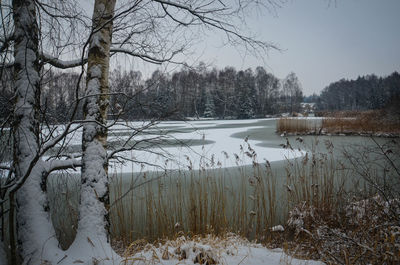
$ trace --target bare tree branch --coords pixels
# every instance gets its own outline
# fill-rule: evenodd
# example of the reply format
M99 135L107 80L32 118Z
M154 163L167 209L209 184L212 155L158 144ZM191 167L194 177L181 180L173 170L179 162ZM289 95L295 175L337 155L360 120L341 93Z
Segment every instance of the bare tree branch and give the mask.
M53 66L61 69L65 69L72 68L86 64L88 60L87 57L85 57L81 59L77 59L65 61L55 57L51 55L46 53L42 53L41 56L43 63L47 63Z

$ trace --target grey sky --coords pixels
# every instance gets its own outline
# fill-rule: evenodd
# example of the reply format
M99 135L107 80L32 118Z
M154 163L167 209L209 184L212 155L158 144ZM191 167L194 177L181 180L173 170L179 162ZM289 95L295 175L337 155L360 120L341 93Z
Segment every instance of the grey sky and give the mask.
M278 44L282 52L272 51L263 58L256 58L239 53L234 48L227 46L222 46L223 38L217 35L222 33L210 33L203 42L191 48L194 52L189 59L189 65L192 60L203 61L221 69L227 66L233 66L237 69L255 68L260 65L279 78L283 78L291 71L295 72L302 84L304 94L309 95L314 92L318 93L329 84L342 78L353 79L359 76L373 73L383 77L395 71L400 71L400 0L282 0L287 2L273 14L266 12L250 15L247 27L260 39ZM145 76L149 76L156 67L132 62L129 58L115 57L116 64L136 70L140 70ZM177 66L168 66L169 71L180 70ZM90 7L87 11L91 14Z
M308 95L314 92L318 92L330 83L343 78L356 78L357 76L374 73L378 75L387 75L395 71L400 71L400 0L336 0L336 4L329 5L327 0L290 0L279 9L276 15L266 14L259 15L249 20L248 26L261 38L279 44L284 52L271 51L264 61L248 56L242 58L233 48L221 47L221 43L216 35L209 37L205 44L202 44L198 50L203 53L202 60L212 63L219 68L228 65L234 66L238 69L253 68L260 64L278 77L283 78L291 71L295 72L302 83L304 93Z

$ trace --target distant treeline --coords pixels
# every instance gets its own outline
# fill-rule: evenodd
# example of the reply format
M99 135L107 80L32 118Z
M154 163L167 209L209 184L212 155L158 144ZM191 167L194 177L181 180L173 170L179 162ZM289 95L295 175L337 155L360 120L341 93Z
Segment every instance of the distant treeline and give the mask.
M300 103L303 101L316 103L317 110L326 111L357 110L378 109L383 108L391 101L400 98L400 75L396 72L386 77L378 77L374 75L369 75L352 80L342 80L335 82L324 88L320 95L314 95L307 97L303 97L301 85L296 75L292 73L282 80L269 73L262 67L238 71L232 67L227 67L221 70L215 69L208 69L201 63L197 68L185 68L171 74L156 70L149 78L144 79L140 71L126 71L118 67L110 73L110 99L109 112L110 118L120 118L128 120L149 119L184 119L188 117L208 117L225 119L236 118L242 119L268 116L283 113L301 112ZM79 73L73 72L57 72L50 70L43 71L41 86L41 109L42 119L52 123L66 122L71 118L77 98L83 99L84 75L78 86ZM13 101L13 89L12 72L8 70L2 72L0 94L0 118L3 122L12 111ZM80 99L80 104L76 109L74 119L82 119L82 105L85 101Z
M317 103L317 108L320 110L331 111L354 110L363 110L380 109L384 108L393 101L398 101L400 104L400 73L395 72L386 77L378 77L375 75L368 75L359 77L355 80L348 80L342 79L329 85L323 89L320 95L315 95L305 98L305 101Z
M150 78L142 81L140 72L128 72L117 69L110 74L110 83L112 92L118 94L112 97L111 104L113 113L118 113L117 107L121 109L123 118L147 119L152 118L171 118L182 119L188 117L236 118L243 119L261 117L271 114L286 112L298 111L303 98L301 86L298 79L294 73L290 73L284 80L280 80L262 67L257 67L254 71L250 69L242 71L236 71L232 66L221 70L214 69L208 70L201 65L197 69L187 68L169 75L160 71L155 71Z
M285 112L298 112L303 98L302 89L299 81L294 73L290 73L285 79L281 80L269 73L262 67L257 67L254 72L251 68L240 72L231 66L221 70L213 69L209 70L202 63L197 68L184 68L180 71L170 74L157 70L149 78L144 79L140 71L126 71L116 67L110 74L110 99L109 112L110 118L116 117L129 120L146 119L183 119L187 117L237 118L242 119L258 117ZM78 87L79 74L74 72L57 72L48 70L43 73L41 88L41 116L51 123L64 122L70 119L77 97L82 98L85 81L83 78ZM10 74L4 73L1 90L1 119L5 119L12 109L12 79ZM82 100L75 114L74 119L82 119Z

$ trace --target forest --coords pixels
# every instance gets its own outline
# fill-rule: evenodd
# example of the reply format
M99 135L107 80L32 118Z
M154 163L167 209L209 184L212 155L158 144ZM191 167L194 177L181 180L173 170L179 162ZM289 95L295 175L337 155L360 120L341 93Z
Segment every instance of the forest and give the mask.
M238 118L243 119L261 117L286 112L298 112L303 98L301 84L295 73L290 73L285 79L281 80L261 67L255 69L237 70L233 67L226 67L221 70L214 68L209 70L201 62L198 67L186 68L170 74L158 70L154 71L149 78L145 79L140 71L123 70L119 66L110 72L110 96L111 94L109 113L111 119L117 117L127 120L152 119L183 119L187 117L200 117L230 119ZM41 102L43 113L50 123L61 123L69 120L75 100L75 88L80 74L71 71L67 72L60 72L49 69L44 74L42 81L42 94ZM3 82L1 97L2 105L1 116L3 120L12 108L12 82ZM78 119L82 119L82 110L76 114ZM79 93L83 96L83 79Z
M359 77L354 80L342 79L332 83L323 89L319 95L303 96L302 87L300 80L293 71L283 79L278 78L260 66L255 69L237 70L233 67L228 66L223 69L207 68L203 62L196 67L184 67L179 71L168 73L158 70L154 71L149 78L144 78L140 71L130 70L123 70L120 66L113 69L110 74L110 102L109 115L110 119L117 118L126 120L161 119L176 119L181 120L190 117L197 118L242 119L266 117L286 113L301 112L300 102L316 103L316 111L358 111L384 108L398 99L400 92L400 75L397 71L385 77L379 77L373 74ZM73 111L72 106L76 100L74 87L79 79L79 74L73 71L61 72L49 68L43 75L42 83L43 95L41 99L42 113L49 123L60 123L68 121ZM0 116L3 122L12 108L12 80L3 77L0 99L1 103ZM76 119L83 119L82 108L77 108ZM82 97L85 80L82 79L79 92ZM12 77L5 71L4 76Z
M306 99L319 103L317 107L321 110L337 111L346 110L364 110L381 109L393 101L399 100L400 90L400 75L398 72L394 72L386 77L379 77L373 74L364 76L361 76L354 80L350 80L342 79L330 84L322 90L320 96L313 95Z
M256 58L266 58L269 51L284 51L281 47L252 32L245 22L255 14L272 13L283 4L280 0L253 1L193 0L97 0L93 1L1 0L0 60L0 264L111 264L155 263L170 260L166 264L186 263L191 264L247 264L252 252L259 252L253 264L281 264L281 257L314 259L336 264L373 263L387 260L394 264L398 259L400 241L398 237L399 195L398 144L387 135L382 137L387 143L372 139L358 158L360 148L352 138L342 138L333 144L358 147L357 152L349 151L344 164L337 160L328 139L323 138L327 156L314 149L315 136L291 137L275 129L278 120L301 115L303 102L313 102L319 111L358 110L386 108L390 104L398 113L399 76L397 72L387 77L367 76L352 80L341 80L328 86L320 94L304 98L301 80L290 68L286 77L277 77L263 67L239 69L221 63L219 69L207 66L193 55L206 34L217 34L223 47L230 47ZM341 189L347 185L342 179L360 178L370 186L367 194L351 185L349 193ZM147 260L142 255L149 245L173 237L180 242L153 250ZM215 243L208 241L200 250L195 238L206 239L224 236L235 251L222 242L219 250L214 250ZM363 212L367 214L357 221L357 204L374 200ZM160 68L148 76L138 65L154 65ZM267 248L280 249L275 260ZM125 59L137 67L118 66ZM383 223L388 225L383 232L376 228ZM153 236L139 238L141 230ZM168 73L170 64L178 70ZM133 209L139 204L143 212ZM133 223L135 215L142 220ZM253 239L264 245L253 245ZM383 162L375 166L378 157Z

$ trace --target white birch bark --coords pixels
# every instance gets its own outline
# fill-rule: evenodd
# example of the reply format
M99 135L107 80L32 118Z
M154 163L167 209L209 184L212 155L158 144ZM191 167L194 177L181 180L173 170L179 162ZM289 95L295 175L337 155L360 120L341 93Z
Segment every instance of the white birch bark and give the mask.
M68 250L64 251L54 248L52 243L48 248L46 243L41 257L41 262L48 261L52 264L72 264L76 263L93 264L117 264L122 260L111 248L108 231L108 209L109 201L106 142L107 138L107 128L106 130L108 99L108 82L109 62L112 28L112 20L116 1L96 0L94 6L92 33L89 45L87 76L87 84L85 94L86 100L84 106L85 121L83 126L82 145L83 152L81 178L81 199L79 207L79 215L77 235L74 241Z
M83 155L82 159L81 192L81 199L79 209L79 218L76 242L80 241L93 243L94 247L100 249L105 245L110 246L108 230L108 215L109 197L107 163L107 153L106 149L107 135L106 122L107 124L107 110L109 102L109 90L108 79L111 39L112 33L112 19L114 14L115 0L95 0L94 11L92 21L92 35L90 39L89 46L87 76L87 82L85 94L86 98L84 106L85 122L83 128L82 145Z
M15 0L13 3L13 16L15 28L14 36L15 38L14 56L15 60L14 65L15 90L16 102L14 108L13 139L14 146L13 161L13 165L17 182L22 182L27 173L39 150L39 106L40 102L39 71L40 70L38 49L39 33L36 17L35 5L33 0ZM38 234L39 230L31 220L34 219L40 223L41 227L46 226L52 227L48 214L45 210L46 199L45 195L41 189L41 176L39 172L40 162L34 162L33 163L37 165L17 193L17 205L18 240L21 242L20 249L20 255L24 259L38 252L37 245L42 237L50 237L54 231L46 229L47 233ZM38 209L33 217L32 215L32 209Z
M15 174L17 178L24 176L28 168L30 163L38 151L39 145L38 141L39 123L39 118L38 107L40 90L39 89L39 70L38 45L38 29L36 21L35 7L33 0L20 1L13 1L13 12L15 27L15 50L14 54L15 60L14 64L15 80L15 88L16 103L14 109L13 139L14 141L14 160Z
M88 264L100 260L104 263L112 263L119 258L112 250L108 240L107 223L108 185L106 151L105 147L106 139L106 130L98 124L106 124L108 81L109 49L111 40L112 23L105 23L113 17L115 1L96 1L93 22L94 33L90 41L87 90L87 101L85 105L86 120L89 121L84 128L83 146L82 195L78 233L74 242L68 250L64 251L60 249L50 217L47 205L47 196L43 189L42 175L50 172L52 167L68 166L69 161L55 163L42 161L38 154L40 150L39 141L39 106L40 100L39 75L40 69L39 58L39 35L34 0L14 0L13 5L13 12L15 27L15 83L16 101L14 115L13 133L14 141L14 165L17 181L23 178L33 165L30 173L17 193L18 209L17 213L18 229L18 239L20 243L20 253L23 264L71 264L82 261ZM15 259L10 261L15 264Z

